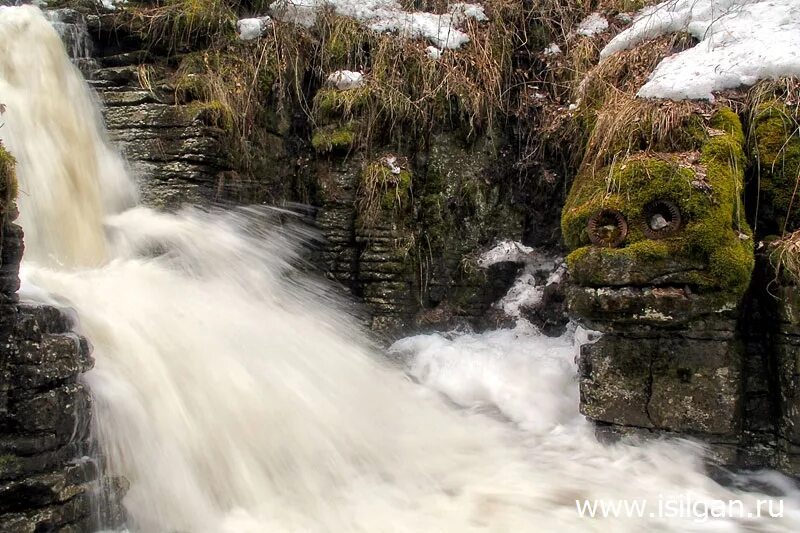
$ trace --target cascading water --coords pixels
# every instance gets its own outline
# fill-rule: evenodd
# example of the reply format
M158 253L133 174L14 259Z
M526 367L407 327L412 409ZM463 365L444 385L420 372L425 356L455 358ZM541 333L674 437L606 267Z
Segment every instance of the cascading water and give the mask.
M91 95L50 25L35 7L0 8L0 99L7 107L0 137L17 159L21 182L20 207L28 244L24 269L30 296L32 284L79 312L80 326L93 343L97 366L87 377L95 397L98 437L112 474L125 476L132 485L124 501L131 530L149 532L305 532L632 531L797 531L800 517L788 494L783 519L722 519L704 523L685 518L586 519L576 513L575 499L658 498L663 495L690 495L696 501L738 498L751 510L758 495L721 487L702 473L700 449L686 443L602 447L577 411L573 334L553 340L521 321L517 328L478 335L435 335L407 338L393 347L422 386L411 381L402 370L378 357L325 286L295 269L305 232L267 223L271 212L245 209L221 214L190 210L172 216L135 206L135 192L122 162L108 145ZM456 408L491 405L513 423L480 410Z

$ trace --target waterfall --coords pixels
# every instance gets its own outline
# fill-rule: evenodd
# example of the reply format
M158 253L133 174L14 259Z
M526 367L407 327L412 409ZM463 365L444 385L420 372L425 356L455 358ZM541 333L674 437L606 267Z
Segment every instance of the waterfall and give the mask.
M96 102L76 68L70 63L59 36L35 7L5 7L0 14L0 92L7 111L2 117L4 125L0 132L7 148L19 162L21 178L19 200L22 224L26 233L27 259L39 263L69 266L100 264L108 259L103 227L105 216L135 203L135 188L127 176L123 162L107 144Z
M72 10L66 9L56 9L44 13L45 16L59 35L67 50L69 57L75 60L90 60L92 56L92 43L88 31L86 23L82 15Z
M379 532L676 531L797 530L800 516L789 502L783 521L723 519L705 523L689 517L589 519L577 515L576 499L646 498L654 502L663 495L690 493L698 501L741 499L752 510L759 495L721 486L703 474L701 448L689 443L602 446L594 439L591 428L578 413L574 328L560 338L546 338L521 320L516 329L485 333L417 336L401 341L392 348L402 363L389 364L359 330L343 305L324 283L298 270L304 244L314 235L298 223L278 223L276 211L251 208L224 212L187 209L174 215L137 207L135 189L123 162L107 142L94 97L69 58L56 32L36 7L0 8L0 101L6 105L0 137L19 163L21 221L26 233L25 296L41 295L77 310L81 332L93 342L96 367L86 377L95 397L97 436L112 475L126 476L131 486L124 500L131 532Z

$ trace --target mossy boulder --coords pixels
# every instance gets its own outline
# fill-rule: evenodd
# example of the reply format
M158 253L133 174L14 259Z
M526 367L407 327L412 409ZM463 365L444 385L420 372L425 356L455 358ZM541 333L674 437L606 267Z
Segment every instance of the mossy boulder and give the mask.
M744 137L738 116L729 108L719 108L705 126L705 139L699 152L650 153L642 152L627 156L601 169L584 168L576 178L568 197L562 217L562 226L565 242L573 252L567 257L571 273L578 284L589 286L688 284L702 291L722 289L738 300L748 285L754 262L752 233L745 220L741 197L745 166ZM614 247L593 246L590 231L590 220L605 212L619 213L627 226L627 235ZM653 205L668 205L676 211L676 229L667 235L655 236L651 225Z
M800 121L796 110L792 110L779 100L770 100L756 106L752 126L752 144L751 148L758 180L760 200L758 218L764 232L778 234L800 228L800 191L797 187L800 175Z

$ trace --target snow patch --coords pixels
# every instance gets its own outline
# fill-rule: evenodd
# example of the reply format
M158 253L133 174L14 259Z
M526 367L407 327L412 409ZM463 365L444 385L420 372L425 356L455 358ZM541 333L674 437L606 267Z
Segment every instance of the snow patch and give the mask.
M645 308L644 313L634 315L634 319L642 319L658 321L670 321L674 320L674 317L665 314L655 309L651 308Z
M411 39L426 39L439 49L457 49L469 40L469 36L459 28L470 18L479 22L488 20L482 6L477 4L461 3L450 4L447 13L440 14L404 11L400 3L395 0L278 0L269 6L274 17L282 21L297 23L307 27L313 25L318 10L325 7L331 7L339 15L356 19L372 30L380 32L394 32L403 37Z
M383 159L384 163L393 175L399 175L402 171L402 167L398 163L398 158L395 156L388 156Z
M659 36L680 31L687 31L701 42L697 46L663 59L637 95L646 98L693 99L714 99L713 92L750 85L761 79L800 75L800 0L669 0L640 12L632 26L619 34L601 51L601 59Z
M551 43L548 47L543 50L543 53L547 56L551 56L560 55L562 52L561 48L555 43Z
M106 9L110 11L116 11L117 7L124 6L127 2L127 0L101 0L101 5ZM46 2L41 2L42 5L46 4Z
M327 82L339 90L345 90L357 88L363 86L364 82L364 78L363 74L364 73L346 70L340 70L334 72L327 77Z
M495 264L505 262L524 263L531 260L535 250L532 248L515 241L506 240L499 243L489 250L483 253L478 259L477 264L480 268L487 268Z
M263 35L271 24L271 19L268 15L263 17L242 19L237 22L237 34L240 40L245 41L257 39Z
M592 13L580 22L576 31L577 34L590 37L607 30L609 26L608 19L597 13Z
M481 269L503 262L521 263L525 265L506 295L492 306L500 309L508 316L520 320L522 308L534 308L542 302L545 287L554 284L560 283L566 272L566 265L562 259L539 251L515 241L506 240L499 243L479 257L477 264ZM544 277L543 273L548 273L546 281L541 281Z
M436 47L431 45L426 48L426 54L432 59L437 60L441 58L442 54L442 50Z

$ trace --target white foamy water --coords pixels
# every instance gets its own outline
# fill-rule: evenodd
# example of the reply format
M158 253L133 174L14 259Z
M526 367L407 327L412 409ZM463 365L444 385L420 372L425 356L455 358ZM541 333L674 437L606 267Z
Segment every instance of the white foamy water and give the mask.
M391 350L407 366L390 365L370 345L326 286L296 269L307 233L298 225L276 224L274 211L245 209L224 213L187 210L172 216L137 207L125 166L107 144L92 97L47 22L34 7L0 8L0 100L8 106L0 136L17 158L22 194L20 201L28 247L24 267L27 297L54 299L77 309L81 329L95 345L96 368L86 376L95 397L97 434L112 474L126 476L132 485L124 501L132 532L400 532L431 533L569 531L797 531L800 520L795 503L787 499L784 519L694 521L690 519L584 519L576 514L575 499L689 497L699 501L740 498L750 510L761 495L723 488L702 473L700 449L687 443L603 447L595 441L590 427L579 415L575 363L576 336L572 333L556 339L543 337L529 325L490 333L415 336L398 342ZM784 478L773 476L788 492L793 490Z

